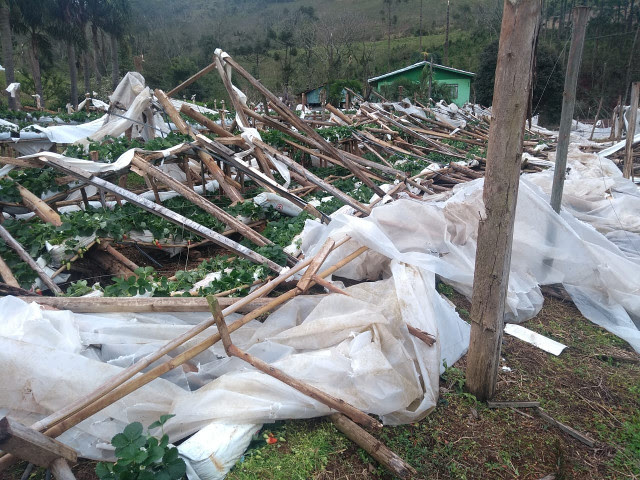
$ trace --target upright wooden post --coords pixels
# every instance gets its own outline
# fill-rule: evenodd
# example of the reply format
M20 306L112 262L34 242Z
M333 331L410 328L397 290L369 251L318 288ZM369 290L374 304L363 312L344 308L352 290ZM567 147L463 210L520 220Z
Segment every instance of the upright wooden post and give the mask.
M624 163L623 176L626 178L632 178L633 174L633 142L637 120L637 113L639 104L640 82L634 82L632 85L630 107L627 132L626 137L625 156Z
M486 400L494 394L498 369L503 328L504 306L508 285L513 233L526 115L531 84L534 53L540 22L541 0L505 0L495 80L494 93L483 197L486 214L479 222L471 316L472 326L466 376L468 389L480 400Z
M577 81L581 61L586 28L590 11L589 7L579 6L573 9L573 22L572 37L565 79L562 108L555 163L553 183L551 197L551 206L556 212L560 211L564 181L571 126L575 106Z

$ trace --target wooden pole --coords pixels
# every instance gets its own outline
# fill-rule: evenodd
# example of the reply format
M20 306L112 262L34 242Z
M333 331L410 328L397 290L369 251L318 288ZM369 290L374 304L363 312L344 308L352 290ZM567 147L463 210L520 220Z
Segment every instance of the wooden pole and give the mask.
M627 132L626 136L625 153L623 175L626 178L633 178L633 142L635 133L635 129L637 121L637 113L639 104L640 82L634 82L632 85L629 116Z
M233 202L244 202L243 198L237 190L229 181L222 171L211 157L211 156L202 151L198 151L198 155L200 159L207 167L219 184L221 189L226 193ZM182 118L163 91L156 89L154 93L156 97L168 115L182 134L191 136L194 140L196 135Z
M602 96L599 102L591 132L589 139L590 141L591 139L592 141L595 130L604 99Z
M339 413L335 413L328 416L334 424L344 435L366 451L376 460L396 476L402 479L409 478L418 474L416 470L399 456L388 448L381 442L349 419L346 416Z
M496 72L483 197L485 208L485 218L480 218L476 254L471 316L472 325L466 375L468 389L481 401L491 397L495 391L504 321L504 307L508 284L514 223L528 98L531 87L533 60L541 13L541 0L505 0Z
M0 255L0 275L5 283L11 286L20 288L20 285L13 274L10 268Z
M571 125L574 111L576 96L576 89L587 25L590 11L589 7L579 6L573 9L573 21L572 38L566 71L560 124L556 154L553 183L551 197L551 206L556 212L560 213L568 149L570 138Z
M34 270L43 282L54 294L58 295L62 294L62 291L40 266L36 263L26 250L20 244L1 224L0 227L0 236L7 244L10 247L17 253L24 262L28 264L31 269Z
M211 71L215 68L215 63L212 63L207 66L183 82L168 92L166 96L171 97L191 84L196 81L207 73Z
M367 426L371 428L382 428L381 424L375 420L343 400L328 394L306 383L292 377L284 372L236 347L231 341L227 325L224 320L224 317L215 296L209 295L207 298L213 315L215 319L219 334L223 343L225 351L229 357L238 357L264 373L278 380L334 410L341 412L356 422Z

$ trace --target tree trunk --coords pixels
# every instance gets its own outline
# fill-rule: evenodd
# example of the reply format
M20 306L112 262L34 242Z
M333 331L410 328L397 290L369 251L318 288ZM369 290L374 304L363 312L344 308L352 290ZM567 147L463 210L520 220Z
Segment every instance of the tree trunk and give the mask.
M89 55L88 51L84 51L82 55L83 59L83 69L84 85L85 93L91 93L91 87L90 82L91 72Z
M422 54L423 50L422 45L423 25L423 0L420 0L420 11L419 32L419 43L420 53Z
M495 392L504 322L504 309L510 270L512 244L525 124L541 10L541 0L505 0L501 31L494 89L493 106L487 155L487 164L483 194L485 213L479 222L472 300L471 319L472 325L466 375L469 391L482 401L491 398Z
M118 84L119 80L119 68L118 45L118 40L115 35L111 34L110 37L111 48L112 74L112 90L115 90Z
M96 79L99 86L102 79L102 74L99 68L99 51L100 47L98 37L97 27L94 23L91 26L92 35L93 51L93 68L96 75Z
M76 58L76 54L75 45L70 41L67 46L68 52L68 57L69 65L71 90L70 93L70 102L74 109L77 109L78 101L77 71Z
M449 39L450 17L450 1L448 0L447 2L446 25L445 35L444 56L444 65L449 65Z
M2 46L2 53L4 66L5 70L6 86L15 81L14 69L12 37L9 13L9 8L8 4L1 0L0 1L0 35ZM9 109L14 110L17 108L17 100L7 92Z
M30 58L32 67L32 71L36 93L40 96L40 104L43 109L45 105L41 78L41 74L39 60L39 53L38 44L36 39L33 34L31 38L30 53Z

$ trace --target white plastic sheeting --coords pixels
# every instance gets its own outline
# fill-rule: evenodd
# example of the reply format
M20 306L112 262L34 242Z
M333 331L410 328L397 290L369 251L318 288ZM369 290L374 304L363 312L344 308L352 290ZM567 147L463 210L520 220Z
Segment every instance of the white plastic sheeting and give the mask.
M381 418L391 424L417 421L435 407L438 393L438 377L444 358L450 365L465 352L470 329L432 287L436 279L432 273L393 261L388 267L389 279L348 287L349 297L335 294L323 297L303 296L288 302L262 323L253 321L232 334L232 339L239 347L294 376ZM87 393L134 360L151 352L167 341L185 332L190 324L208 318L209 314L143 315L83 315L57 311L45 311L10 296L0 299L4 320L0 328L0 363L5 366L0 372L0 414L8 413L27 423L37 420ZM305 418L329 414L327 407L274 379L255 370L237 358L227 358L220 343L191 362L199 371L186 373L178 369L140 389L66 433L61 439L89 458L108 458L110 454L109 439L129 422L136 420L149 424L165 412L177 414L164 428L174 442L213 422L232 424L256 424L290 418ZM437 337L437 343L431 348L408 333L406 322ZM358 246L348 242L352 251Z
M534 182L550 190L553 172L528 175L521 180L516 216L511 270L506 305L506 320L521 322L537 314L544 302L538 285L563 283L584 316L629 342L636 350L640 352L640 277L637 272L640 260L626 253L604 235L616 234L615 240L625 239L637 230L637 220L631 212L638 211L639 192L633 183L620 177L619 172L612 163L595 155L587 156L573 150L568 163L573 168L565 187L567 193L562 214L557 216L549 206L549 198ZM453 196L444 201L420 202L409 200L399 200L384 207L374 209L371 216L361 219L338 214L327 227L312 221L306 224L303 251L309 255L315 253L327 235L347 234L373 250L368 257L357 259L336 274L358 280L376 278L384 272L389 259L400 261L439 275L467 296L471 297L478 222L484 213L482 199L483 179L456 186ZM625 242L627 250L634 248L632 242ZM597 179L600 163L604 172Z

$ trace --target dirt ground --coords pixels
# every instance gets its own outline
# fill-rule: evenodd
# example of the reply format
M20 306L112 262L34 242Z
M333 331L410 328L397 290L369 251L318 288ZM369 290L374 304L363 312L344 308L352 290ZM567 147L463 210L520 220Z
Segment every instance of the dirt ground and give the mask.
M569 347L557 357L505 334L496 401L538 401L551 416L595 440L596 446L591 448L541 419L534 409L490 409L464 390L465 356L441 376L439 401L434 411L421 422L395 427L385 427L377 437L419 471L416 478L443 479L574 479L587 480L639 478L640 468L640 358L626 343L583 318L572 303L548 297L541 312L524 326L565 344ZM370 457L340 434L325 418L306 421L284 422L264 427L282 440L273 446L263 442L252 448L230 475L230 479L305 479L330 480L387 479L393 478ZM95 480L94 462L82 461L72 469L79 480ZM447 291L462 316L468 318L469 304L462 296ZM26 465L22 464L0 475L0 479L20 480ZM27 478L36 479L45 478L41 468Z

